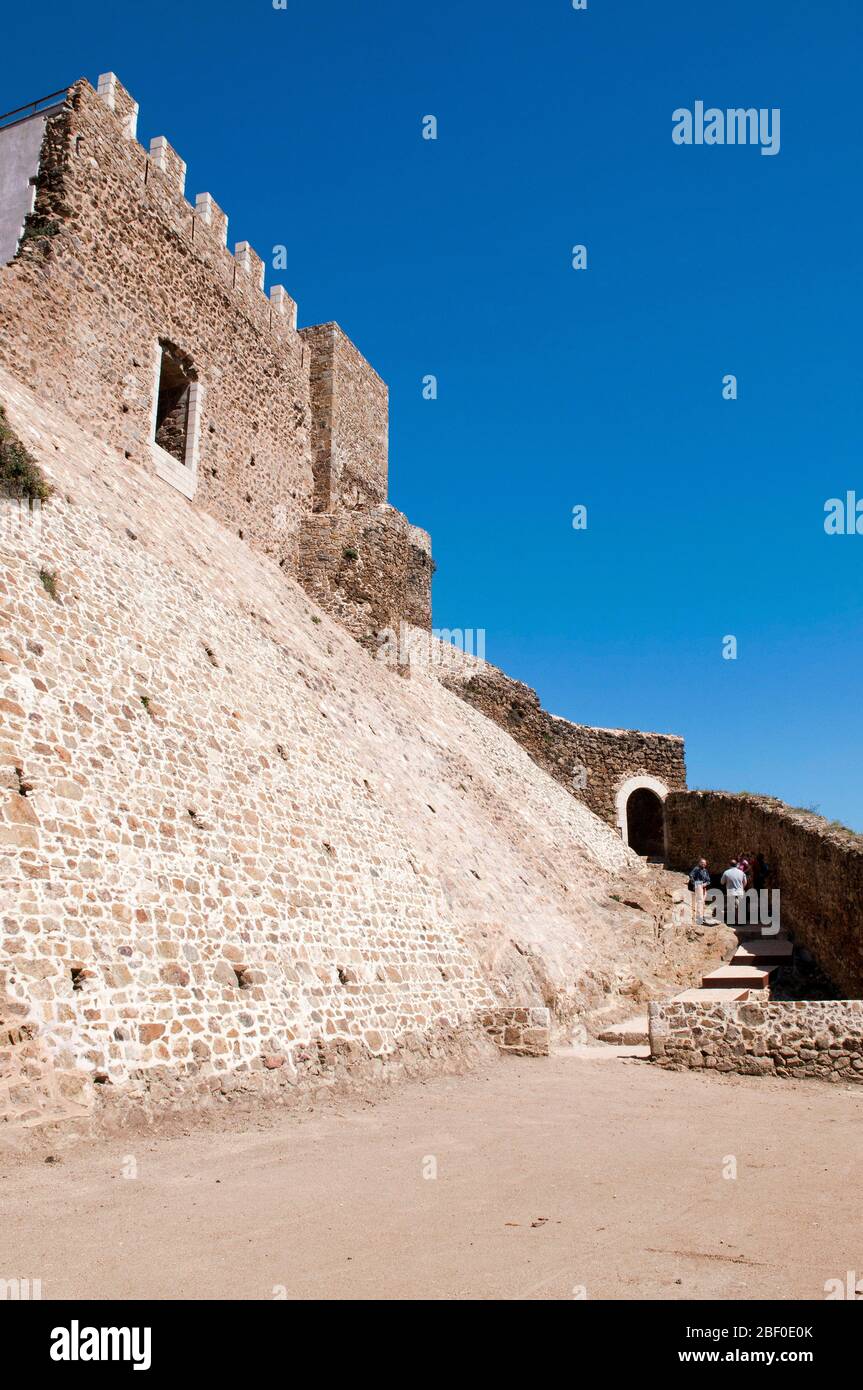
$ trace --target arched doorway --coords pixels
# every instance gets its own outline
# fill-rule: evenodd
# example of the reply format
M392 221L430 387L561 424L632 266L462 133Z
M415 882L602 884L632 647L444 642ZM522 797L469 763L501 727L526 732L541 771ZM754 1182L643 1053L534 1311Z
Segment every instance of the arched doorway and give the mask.
M668 788L658 779L644 775L630 778L622 785L617 794L617 813L618 827L623 839L637 854L654 858L665 859L665 829L664 802Z
M662 802L655 792L647 788L638 788L630 794L627 803L628 844L637 854L655 857L664 857L664 815Z

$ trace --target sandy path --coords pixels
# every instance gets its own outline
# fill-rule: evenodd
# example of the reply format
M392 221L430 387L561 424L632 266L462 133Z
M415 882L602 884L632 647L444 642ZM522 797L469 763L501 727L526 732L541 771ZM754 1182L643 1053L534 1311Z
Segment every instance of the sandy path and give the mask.
M547 1061L503 1060L474 1075L405 1085L375 1107L354 1104L230 1132L200 1131L183 1137L134 1139L64 1152L61 1162L0 1163L0 1277L42 1278L45 1298L266 1299L283 1285L289 1298L570 1298L578 1285L592 1298L822 1298L825 1280L863 1269L863 1237L859 1193L863 1092L848 1087L662 1072L639 1061L558 1055ZM728 1154L738 1160L737 1180L721 1176ZM135 1180L121 1176L127 1155L138 1161ZM437 1159L437 1179L422 1176L426 1157Z

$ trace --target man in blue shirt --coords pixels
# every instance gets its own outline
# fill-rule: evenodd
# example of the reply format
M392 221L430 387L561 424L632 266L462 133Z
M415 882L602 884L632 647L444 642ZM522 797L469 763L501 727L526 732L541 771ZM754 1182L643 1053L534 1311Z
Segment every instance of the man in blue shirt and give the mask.
M704 925L705 893L710 884L711 879L708 867L708 861L702 857L691 871L689 877L689 882L694 895L694 907L696 925Z

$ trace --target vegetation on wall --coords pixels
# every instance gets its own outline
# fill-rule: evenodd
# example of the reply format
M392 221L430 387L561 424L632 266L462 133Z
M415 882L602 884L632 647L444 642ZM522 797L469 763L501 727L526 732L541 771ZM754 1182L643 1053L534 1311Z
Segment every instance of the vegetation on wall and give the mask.
M0 406L0 495L18 500L43 503L50 497L52 489L35 460L12 430L2 406Z

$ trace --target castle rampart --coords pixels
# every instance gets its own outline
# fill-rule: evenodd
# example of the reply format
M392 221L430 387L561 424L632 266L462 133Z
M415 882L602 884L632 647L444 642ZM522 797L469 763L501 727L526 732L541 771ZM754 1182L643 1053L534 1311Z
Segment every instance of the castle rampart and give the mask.
M307 516L302 523L300 542L300 565L308 593L373 653L379 652L384 634L397 633L402 623L427 630L431 628L431 582L433 567L428 534L410 525L402 513L384 503L355 510Z
M671 790L686 788L685 743L679 736L633 730L597 728L573 723L544 710L535 691L492 666L473 662L457 673L448 670L444 683L511 734L539 765L632 844L637 833L630 797L641 792L661 803ZM660 810L658 806L655 839L636 846L640 851L662 857L665 851Z
M155 466L170 482L258 548L295 564L300 516L311 509L310 393L304 346L293 325L292 307L281 295L275 305L261 293L261 262L244 243L233 256L225 245L226 222L209 199L199 199L195 209L185 198L185 164L163 137L152 140L149 153L134 138L135 103L114 78L101 78L99 94L84 80L71 87L61 108L46 118L37 176L35 205L14 260L0 275L0 304L5 322L0 358L13 372L58 401L86 428L122 450L131 463ZM165 459L153 437L164 349L181 361L206 400L196 447L185 459Z
M231 1095L237 1078L266 1089L365 1068L372 1072L486 1047L485 1027L519 1052L547 1049L546 1009L568 1027L615 987L606 961L627 939L634 971L647 969L637 926L620 915L620 895L595 895L641 867L611 826L627 788L684 786L682 741L624 731L583 729L544 713L535 694L479 660L454 683L462 700L423 670L400 682L325 619L324 609L376 658L407 630L427 637L431 622L431 538L388 504L388 388L334 322L298 331L296 303L281 285L264 294L265 263L245 240L228 250L228 218L208 192L188 200L186 162L164 137L137 142L137 104L111 73L97 88L81 80L42 111L0 126L6 253L0 269L0 395L16 445L51 493L34 530L4 531L0 599L0 884L6 893L0 1044L10 1077L0 1084L0 1115L43 1117L101 1086L169 1100L190 1084Z

